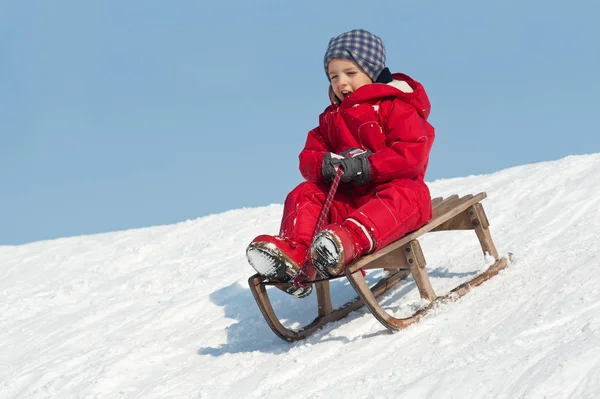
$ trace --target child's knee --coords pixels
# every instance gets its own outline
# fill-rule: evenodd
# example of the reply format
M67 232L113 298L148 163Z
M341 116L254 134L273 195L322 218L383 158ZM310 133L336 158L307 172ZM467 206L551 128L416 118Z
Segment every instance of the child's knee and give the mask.
M325 192L321 186L311 182L303 182L294 188L288 195L285 202L290 202L294 203L299 201L304 202L306 201L306 198L313 199L316 197L324 196Z

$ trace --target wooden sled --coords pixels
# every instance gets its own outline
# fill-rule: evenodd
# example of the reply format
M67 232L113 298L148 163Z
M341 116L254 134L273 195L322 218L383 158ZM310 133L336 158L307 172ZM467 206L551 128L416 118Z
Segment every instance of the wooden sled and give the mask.
M480 202L488 196L484 192L476 195L467 195L461 198L455 195L445 198L436 198L432 200L433 216L430 222L377 252L366 256L347 266L344 275L336 277L346 277L359 295L336 310L332 308L328 279L315 282L318 303L317 316L311 323L297 330L285 328L276 315L270 302L266 287L270 285L281 285L282 283L266 281L259 273L249 278L249 285L258 306L271 329L282 339L290 342L306 338L327 323L341 319L353 311L365 305L377 319L387 328L393 331L407 327L418 321L440 302L455 299L469 292L471 288L479 285L507 267L510 260L506 257L500 258L490 235L488 219ZM423 253L417 238L427 233L437 231L470 230L474 230L484 253L494 257L495 262L479 275L455 288L443 296L437 296L430 282ZM377 302L376 298L409 276L413 276L421 297L429 301L428 305L407 318L396 318L385 311ZM388 276L381 279L374 286L369 287L360 269L366 270L377 269L386 269Z

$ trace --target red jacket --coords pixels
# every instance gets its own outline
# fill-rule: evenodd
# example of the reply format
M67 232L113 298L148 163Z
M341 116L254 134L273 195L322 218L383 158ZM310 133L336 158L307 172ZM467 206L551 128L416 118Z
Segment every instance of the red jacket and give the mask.
M434 129L427 121L430 111L430 102L421 84L404 74L393 74L394 81L404 81L412 88L413 92L402 91L391 84L369 84L359 88L338 105L333 102L319 117L319 126L309 132L305 146L299 156L301 174L306 180L317 183L325 181L322 175L322 167L323 155L327 152L340 153L351 148L360 148L374 152L369 158L371 166L371 182L376 184L398 179L409 179L423 183L431 148L435 137ZM429 198L428 189L424 188Z

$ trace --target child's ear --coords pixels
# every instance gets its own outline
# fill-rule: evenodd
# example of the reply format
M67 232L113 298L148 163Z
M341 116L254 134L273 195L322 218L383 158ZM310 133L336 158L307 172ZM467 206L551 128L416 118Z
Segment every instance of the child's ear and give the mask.
M330 84L328 92L330 100L339 106L341 104L341 100L336 96L331 85Z

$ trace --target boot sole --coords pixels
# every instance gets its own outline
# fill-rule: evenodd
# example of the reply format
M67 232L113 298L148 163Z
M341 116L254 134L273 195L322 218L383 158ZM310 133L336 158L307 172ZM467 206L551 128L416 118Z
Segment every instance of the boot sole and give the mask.
M272 254L269 250L258 247L250 247L247 251L247 257L250 264L258 273L270 280L274 280L282 282L288 282L294 278L296 274L292 275L288 274L285 262Z
M298 287L294 288L294 280L297 274L298 266L283 253L276 248L272 248L269 244L260 242L251 244L247 251L247 257L250 264L258 273L271 281L285 282L290 284L280 288L286 293L300 298L304 298L312 293L312 284L305 287Z
M343 262L344 252L338 250L342 243L337 243L335 239L329 235L324 234L316 239L311 250L312 264L322 278L330 278L340 274L342 267L339 265Z

